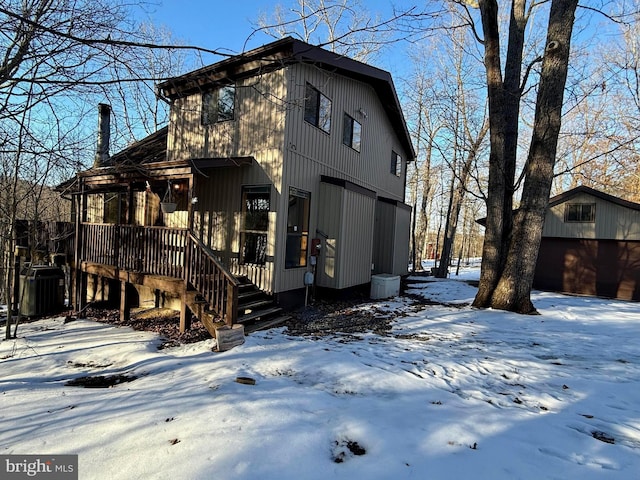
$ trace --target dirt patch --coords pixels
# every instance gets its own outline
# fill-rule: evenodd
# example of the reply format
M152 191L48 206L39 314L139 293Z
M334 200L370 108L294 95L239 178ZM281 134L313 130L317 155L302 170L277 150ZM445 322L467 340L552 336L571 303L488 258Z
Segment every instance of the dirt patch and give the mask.
M327 335L338 332L343 333L356 333L373 332L385 335L390 333L393 314L366 305L372 301L358 296L345 300L318 300L311 305L287 312L291 318L284 324L291 335ZM192 318L191 329L183 333L179 332L179 313L173 310L161 309L132 310L131 320L121 322L118 309L90 307L83 312L83 318L118 326L126 326L138 330L155 332L164 338L160 349L206 340L212 337L201 322L196 317Z
M615 444L615 440L614 437L604 432L595 430L591 432L592 436L596 439L601 441L602 442L610 444Z
M349 458L355 456L361 456L366 454L366 449L359 445L358 441L347 440L339 441L334 442L333 455L333 461L336 463L342 463Z
M337 333L352 334L372 332L381 335L390 335L393 319L399 316L407 315L407 310L396 312L382 309L376 306L384 302L371 300L366 293L356 293L345 298L315 300L310 305L286 312L291 318L284 324L291 335L302 335L323 336ZM159 349L210 339L210 335L202 323L194 316L191 323L191 329L183 333L179 332L179 312L167 309L132 309L131 319L124 322L120 321L118 310L92 306L83 311L83 317L117 326L127 326L134 329L155 332L165 339ZM413 305L408 308L412 311L419 311L432 306L444 306L459 309L468 306L467 304L450 304L427 299L419 295L406 293L402 296L413 301Z
M75 362L69 361L68 360L67 365L74 368L106 368L112 365L112 363L109 363L99 364L92 361L88 362Z
M109 388L124 383L130 382L137 379L139 376L119 374L118 375L100 376L87 376L76 378L65 383L65 386L75 386L87 388Z
M371 302L358 298L348 300L336 301L322 300L303 308L290 312L291 318L286 324L289 334L296 335L315 335L319 336L331 334L336 332L347 333L359 333L372 332L385 335L389 333L391 329L392 315L387 311L383 311L373 306L366 306Z
M211 336L204 326L196 317L192 317L191 328L181 334L179 326L179 312L168 309L132 309L130 321L120 321L119 310L94 307L89 307L83 313L83 318L118 326L126 326L137 330L155 332L165 339L159 347L161 349L210 339Z
M374 301L364 296L357 296L344 300L316 300L313 304L288 313L292 317L286 324L289 334L296 335L310 335L321 336L336 333L344 333L348 334L372 332L381 335L390 335L394 318L405 316L410 312L419 312L431 306L441 306L459 309L467 307L467 303L447 303L425 298L419 295L404 293L403 297L412 301L411 305L406 305L398 311L391 311L377 306L385 303L378 300Z
M471 304L462 302L460 303L452 303L437 301L432 299L426 298L421 295L412 293L408 293L404 296L414 301L418 305L425 307L430 306L441 306L459 309L461 309L469 306Z

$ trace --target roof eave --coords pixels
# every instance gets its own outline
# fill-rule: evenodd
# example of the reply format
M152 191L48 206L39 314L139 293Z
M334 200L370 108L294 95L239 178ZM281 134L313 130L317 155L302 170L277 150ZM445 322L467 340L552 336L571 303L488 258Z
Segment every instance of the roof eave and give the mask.
M606 201L631 209L640 211L640 204L626 200L604 192L582 185L561 193L549 199L549 208L565 202L577 195L582 193L587 194Z
M241 54L236 55L177 77L165 81L158 84L158 88L164 96L170 99L180 98L202 90L230 78L236 79L250 76L261 70L280 68L286 64L287 59L291 57L290 46L293 39L288 37Z
M287 37L269 44L164 82L158 86L165 96L171 99L180 98L201 91L227 79L237 79L254 75L256 72L282 68L290 63L312 63L320 67L371 85L378 95L398 137L407 155L406 161L413 161L416 155L391 75L389 72L341 55L290 37Z

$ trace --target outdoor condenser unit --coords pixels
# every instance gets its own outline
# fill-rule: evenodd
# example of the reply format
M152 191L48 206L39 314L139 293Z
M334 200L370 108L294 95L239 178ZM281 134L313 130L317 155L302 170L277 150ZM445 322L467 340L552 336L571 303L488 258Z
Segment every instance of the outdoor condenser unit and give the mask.
M393 297L399 295L400 287L400 275L384 274L379 274L371 276L371 288L370 297L373 299L381 299Z
M19 294L21 298L20 305L20 311L22 315L30 317L39 316L58 313L63 310L65 297L65 275L62 269L56 266L40 265L26 267L21 271L20 280L20 289Z

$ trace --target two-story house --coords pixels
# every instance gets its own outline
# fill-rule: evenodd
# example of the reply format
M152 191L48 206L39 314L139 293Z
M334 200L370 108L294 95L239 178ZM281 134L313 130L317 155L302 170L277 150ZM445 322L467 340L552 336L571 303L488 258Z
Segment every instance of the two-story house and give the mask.
M390 73L291 38L286 38L159 84L159 92L171 102L170 125L109 158L105 150L109 110L103 105L101 141L95 167L78 175L75 205L77 233L75 299L77 306L106 292L119 293L123 315L135 297L177 298L182 311L181 327L187 327L187 305L196 313L201 303L231 323L259 317L258 301L243 305L243 283L238 276L279 302L304 302L306 285L339 290L369 283L373 273L407 274L409 239L410 209L404 202L407 165L415 155Z

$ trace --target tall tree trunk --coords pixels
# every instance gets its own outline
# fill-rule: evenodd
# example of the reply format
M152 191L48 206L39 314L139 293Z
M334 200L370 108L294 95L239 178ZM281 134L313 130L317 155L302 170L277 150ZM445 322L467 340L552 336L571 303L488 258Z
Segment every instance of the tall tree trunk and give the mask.
M437 270L435 276L439 278L447 278L449 267L451 263L453 248L457 227L459 215L464 197L464 187L459 184L452 193L445 225L445 230L442 247L441 260Z
M496 0L485 0L479 2L484 38L485 62L488 90L491 146L487 200L487 215L479 289L472 305L478 307L487 307L491 305L491 300L505 266L513 227L512 213L518 138L518 126L520 111L522 62L527 14L525 14L526 0L512 0L504 81L501 72L498 5Z
M498 17L498 5L496 0L481 0L479 4L484 35L485 65L487 80L490 133L490 148L488 190L487 197L487 213L479 289L473 303L477 307L488 307L501 273L504 253L503 244L503 227L505 195L505 121L505 111L504 88L502 76L500 57L500 43Z
M503 270L507 260L506 258L513 225L513 198L515 190L515 177L517 158L518 138L519 132L522 71L523 53L525 41L525 31L527 20L525 13L526 0L512 0L506 61L505 62L504 89L504 171L505 181L503 210L502 255L500 266Z
M427 193L426 188L423 194L420 211L421 224L419 229L421 252L420 256L421 260L421 267L424 261L429 260L429 243L428 239L429 233L429 221L431 209L431 200ZM429 195L432 192L428 191Z
M424 188L422 194L419 212L415 215L419 215L416 239L417 249L417 261L421 271L422 269L423 261L428 259L428 254L426 249L429 224L429 202L431 194L431 154L432 142L430 141L426 151L426 158L423 167L422 175Z
M456 185L455 175L453 175L451 181L447 211L445 218L444 236L443 237L440 261L436 270L434 276L438 278L445 278L447 277L450 264L453 238L455 235L455 230L457 226L457 216L459 212L458 205L460 201L458 194L458 189Z
M530 295L553 176L557 144L561 123L561 113L568 68L571 36L578 0L552 0L545 53L543 60L531 143L527 160L521 205L517 213L505 268L492 298L491 307L524 313L534 313L535 309L530 299Z

